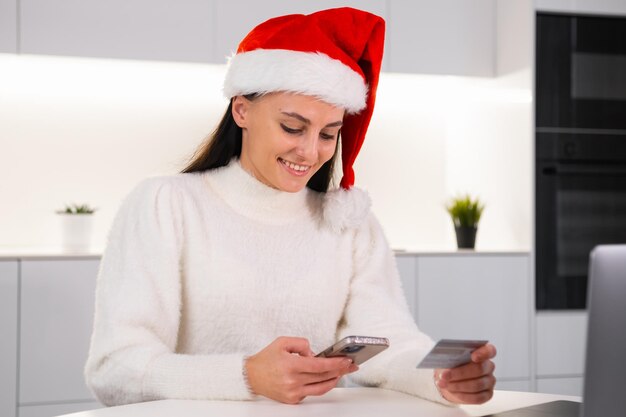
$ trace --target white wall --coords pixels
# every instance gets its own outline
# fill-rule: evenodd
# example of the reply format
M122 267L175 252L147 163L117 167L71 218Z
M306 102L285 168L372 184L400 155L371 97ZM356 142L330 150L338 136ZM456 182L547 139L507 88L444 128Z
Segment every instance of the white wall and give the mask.
M106 233L121 199L143 176L174 173L181 169L194 149L215 126L227 104L220 91L225 67L208 65L0 54L0 246L55 246L61 241L54 211L67 202L87 202L98 207L94 238L96 248L104 245ZM478 249L530 249L531 120L530 74L527 68L493 79L397 74L382 74L377 106L366 142L356 164L356 184L370 190L376 211L394 247L442 249L454 249L454 232L443 206L452 194L469 191L478 194L488 203L477 241Z

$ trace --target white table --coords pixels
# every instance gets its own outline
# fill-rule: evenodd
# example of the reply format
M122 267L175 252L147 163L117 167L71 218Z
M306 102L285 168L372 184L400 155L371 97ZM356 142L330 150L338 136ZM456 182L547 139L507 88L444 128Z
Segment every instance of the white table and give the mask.
M398 417L409 416L448 417L479 416L561 399L576 401L580 401L580 397L574 397L546 394L506 391L496 391L492 400L482 405L465 405L458 408L444 406L394 391L372 388L337 388L320 397L309 397L297 405L286 405L262 398L252 401L201 401L169 400L155 401L88 411L65 415L75 417L212 417L277 417L296 416L300 417L317 416L344 417L356 416L361 417Z

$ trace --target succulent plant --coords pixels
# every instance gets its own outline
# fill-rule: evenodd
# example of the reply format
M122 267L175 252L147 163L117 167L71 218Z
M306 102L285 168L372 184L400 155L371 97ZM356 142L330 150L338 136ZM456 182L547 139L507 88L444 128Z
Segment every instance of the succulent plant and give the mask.
M97 209L89 206L88 204L84 204L80 205L74 203L72 204L65 204L65 208L57 211L58 214L93 214Z
M453 222L456 227L477 227L478 224L484 209L484 205L480 202L478 198L474 199L468 195L453 198L446 208L452 218Z

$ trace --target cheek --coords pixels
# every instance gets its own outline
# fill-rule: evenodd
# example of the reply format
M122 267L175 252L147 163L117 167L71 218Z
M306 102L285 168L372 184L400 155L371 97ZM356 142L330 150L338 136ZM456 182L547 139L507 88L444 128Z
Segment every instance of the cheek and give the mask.
M322 141L319 147L319 151L321 159L325 162L331 159L335 152L336 147L338 142L334 141Z

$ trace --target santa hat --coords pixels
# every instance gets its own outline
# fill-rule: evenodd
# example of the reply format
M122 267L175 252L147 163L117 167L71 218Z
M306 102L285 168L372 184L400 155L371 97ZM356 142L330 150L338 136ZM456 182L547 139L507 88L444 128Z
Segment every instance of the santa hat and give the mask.
M314 96L330 104L343 107L346 111L341 131L343 176L340 186L348 190L354 183L353 164L364 140L374 107L383 51L385 22L382 18L367 12L350 8L337 8L317 12L309 15L294 14L271 19L255 27L241 42L235 55L230 58L224 85L224 93L228 99L238 95L284 91Z

